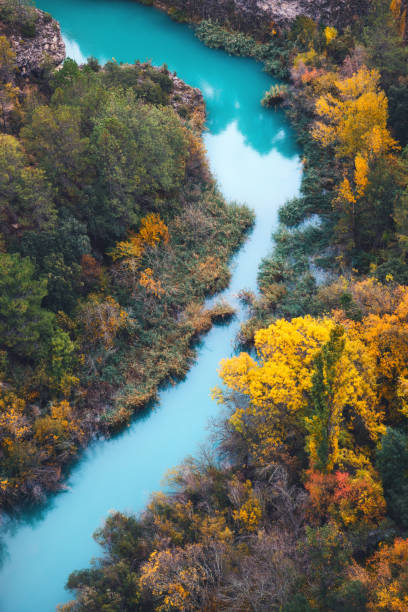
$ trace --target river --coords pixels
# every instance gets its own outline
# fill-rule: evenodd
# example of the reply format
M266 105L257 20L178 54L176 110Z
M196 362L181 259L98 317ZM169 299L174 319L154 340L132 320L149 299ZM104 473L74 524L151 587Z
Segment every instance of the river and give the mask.
M236 303L234 297L241 288L256 289L257 266L271 248L271 232L276 227L278 207L298 193L301 176L301 165L293 134L282 113L263 110L259 100L272 81L253 60L231 57L221 51L208 49L196 39L190 26L176 23L156 9L125 0L37 0L38 7L49 12L60 22L69 55L79 62L92 55L102 61L114 58L119 61L151 60L154 65L166 64L189 84L202 89L207 106L208 117L205 141L211 168L226 199L247 203L256 213L256 227L232 263L232 277L230 285L223 295ZM111 440L94 442L84 453L71 472L67 490L54 496L43 509L10 525L3 535L4 548L0 573L0 612L52 612L57 604L71 599L64 586L70 571L88 566L91 558L101 552L91 536L111 509L140 512L152 492L159 489L166 470L178 464L189 454L194 454L206 437L208 420L217 415L219 408L210 398L210 389L218 383L217 369L220 359L230 356L243 311L230 325L214 327L205 337L199 348L197 361L184 382L160 392L160 402L145 415L136 419L126 431Z

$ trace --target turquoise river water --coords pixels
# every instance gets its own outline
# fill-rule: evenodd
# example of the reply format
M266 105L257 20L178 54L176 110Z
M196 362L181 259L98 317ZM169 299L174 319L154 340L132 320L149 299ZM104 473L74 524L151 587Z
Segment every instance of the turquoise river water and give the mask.
M166 64L188 83L202 90L207 104L208 118L205 140L211 167L227 199L246 203L256 211L256 226L232 264L232 280L224 295L232 302L241 288L256 288L257 266L271 249L271 233L276 225L278 207L299 191L301 166L293 134L281 113L266 111L260 106L260 98L273 82L254 61L230 56L221 51L208 49L196 39L190 26L175 23L158 10L125 0L38 0L37 5L59 20L66 43L67 55L79 61L92 55L103 61L113 58L119 61L150 60L156 65ZM0 612L51 612L58 603L67 601L71 596L63 587L70 572L86 566L101 551L91 537L111 509L140 512L153 491L159 489L166 470L180 463L186 455L195 453L208 434L206 427L209 419L217 415L219 408L210 398L210 389L217 384L218 361L232 353L234 339L244 312L229 325L214 327L205 337L198 350L198 358L184 382L162 391L157 406L132 424L125 432L110 440L94 442L71 471L66 490L54 496L43 509L3 528L0 580Z

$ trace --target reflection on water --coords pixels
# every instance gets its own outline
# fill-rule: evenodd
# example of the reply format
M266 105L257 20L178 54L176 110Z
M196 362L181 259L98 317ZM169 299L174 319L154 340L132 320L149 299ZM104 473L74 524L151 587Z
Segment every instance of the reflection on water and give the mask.
M92 55L103 61L112 57L125 62L149 59L156 65L165 63L191 85L201 88L206 99L208 114L208 132L204 135L211 167L226 198L248 203L256 211L257 223L247 242L233 261L233 275L225 296L231 298L242 288L256 288L257 265L270 249L270 234L276 223L277 210L286 198L296 195L300 181L300 163L292 134L281 113L266 111L260 106L260 99L272 81L253 61L229 57L222 52L205 48L194 36L190 28L170 21L167 15L127 0L38 0L39 7L49 11L61 22L69 55L79 61ZM166 471L193 452L205 438L208 419L217 414L218 407L210 398L210 390L217 382L217 367L220 360L232 353L240 316L227 325L214 327L205 338L198 351L198 359L184 382L161 392L159 404L135 421L130 428L110 441L93 443L69 475L67 490L53 497L46 506L3 529L3 544L0 548L0 556L4 561L0 577L0 610L6 612L51 612L57 603L70 599L63 586L71 571L88 565L90 559L100 552L91 535L111 509L135 511L142 509L152 491L157 490Z
M263 141L269 140L268 150L254 147L242 129L239 120L234 118L221 132L213 132L211 127L209 132L204 135L205 144L210 160L211 167L222 188L224 195L229 199L248 203L256 210L257 222L261 220L259 215L267 224L269 232L274 223L277 210L276 203L277 194L281 202L293 194L293 180L298 181L299 169L297 156L293 156L293 149L285 131L282 127L271 134L268 129ZM291 148L291 156L283 154L289 152Z
M242 136L244 144L251 148L260 155L267 155L275 149L279 148L279 155L291 160L298 154L294 146L292 133L288 126L283 126L284 117L282 111L263 110L260 104L261 97L252 95L239 101L234 98L234 92L223 92L217 96L216 91L213 96L206 99L207 107L220 112L211 113L207 124L212 134L218 134L225 131L231 124L231 119L236 123L237 129ZM254 101L256 101L258 108L254 108Z

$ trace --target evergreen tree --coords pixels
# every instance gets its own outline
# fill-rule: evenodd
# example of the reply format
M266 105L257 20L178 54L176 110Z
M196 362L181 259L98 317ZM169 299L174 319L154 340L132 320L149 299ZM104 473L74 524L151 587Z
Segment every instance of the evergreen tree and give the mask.
M41 307L41 303L47 292L47 279L35 280L34 275L34 266L29 258L22 258L17 254L8 254L0 253L0 348L15 356L28 358L33 361L37 361L44 353L44 348L50 340L53 330L53 315Z

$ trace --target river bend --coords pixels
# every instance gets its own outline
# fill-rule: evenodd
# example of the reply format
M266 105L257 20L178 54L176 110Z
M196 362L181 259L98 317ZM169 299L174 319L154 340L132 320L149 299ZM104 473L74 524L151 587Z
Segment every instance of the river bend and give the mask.
M230 56L221 51L208 49L195 38L191 28L174 22L156 9L125 0L37 0L38 7L49 12L60 22L69 56L80 62L91 55L103 62L112 58L126 62L151 60L154 65L166 64L189 84L202 90L207 106L208 117L205 141L211 168L226 198L248 204L256 213L256 226L232 264L232 277L230 285L223 295L232 301L241 288L255 289L258 264L271 248L270 236L277 223L277 211L285 200L298 194L301 176L301 165L293 134L282 113L263 110L259 100L273 82L254 61ZM218 406L210 398L210 389L217 384L217 367L220 360L231 355L234 341L243 313L229 325L214 327L205 337L198 350L198 358L184 382L162 391L158 405L144 417L136 419L126 431L109 441L98 441L88 448L70 474L67 490L54 496L43 509L10 526L3 538L5 544L0 573L0 611L5 612L52 612L57 604L71 599L63 587L70 572L88 565L91 558L101 553L91 536L111 509L123 511L141 511L153 491L158 490L165 471L181 462L186 455L195 453L206 437L208 420L217 414Z

